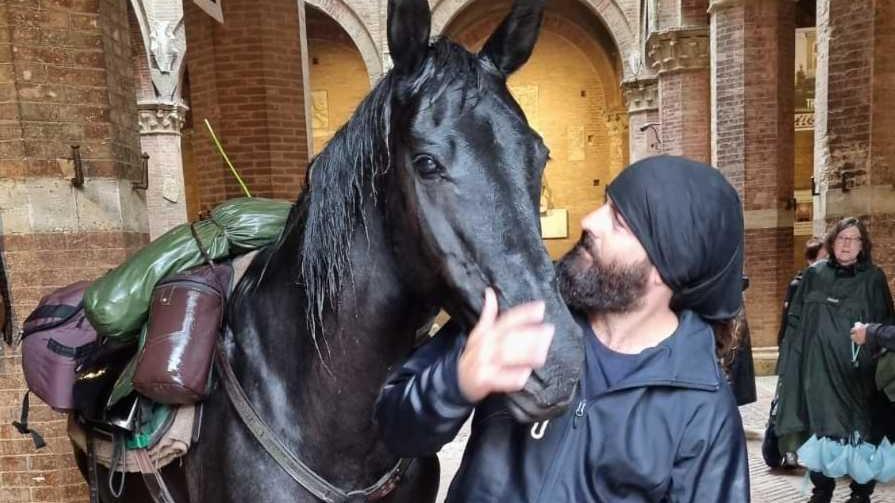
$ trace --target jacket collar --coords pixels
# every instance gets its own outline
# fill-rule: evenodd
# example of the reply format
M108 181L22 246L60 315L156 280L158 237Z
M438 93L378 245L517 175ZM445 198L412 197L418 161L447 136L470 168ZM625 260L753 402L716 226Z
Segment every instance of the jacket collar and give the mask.
M668 386L698 389L713 391L720 387L723 375L716 357L714 333L710 325L692 311L684 311L679 314L679 326L675 332L656 346L645 350L641 353L643 357L631 374L610 388L608 392L628 388L652 386ZM586 317L582 315L575 315L586 337L596 337ZM599 362L588 362L588 365L599 365Z

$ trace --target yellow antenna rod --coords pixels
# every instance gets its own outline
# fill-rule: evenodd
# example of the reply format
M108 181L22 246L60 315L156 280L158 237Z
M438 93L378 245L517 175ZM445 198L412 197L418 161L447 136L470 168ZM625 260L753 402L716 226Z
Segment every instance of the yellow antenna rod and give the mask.
M235 168L228 157L212 128L207 118L203 120L212 138L220 153L236 178L245 193L249 198L253 197Z

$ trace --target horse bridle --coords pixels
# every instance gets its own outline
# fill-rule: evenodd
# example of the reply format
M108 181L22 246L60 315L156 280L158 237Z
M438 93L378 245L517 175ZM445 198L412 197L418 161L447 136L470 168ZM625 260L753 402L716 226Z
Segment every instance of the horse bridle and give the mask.
M261 418L250 403L233 370L226 356L222 340L218 339L215 357L216 367L221 377L226 394L241 420L261 446L276 462L284 470L299 484L320 500L329 503L346 503L374 501L384 498L397 487L413 460L412 458L401 458L395 466L372 485L361 490L344 491L330 483L305 464L285 446Z

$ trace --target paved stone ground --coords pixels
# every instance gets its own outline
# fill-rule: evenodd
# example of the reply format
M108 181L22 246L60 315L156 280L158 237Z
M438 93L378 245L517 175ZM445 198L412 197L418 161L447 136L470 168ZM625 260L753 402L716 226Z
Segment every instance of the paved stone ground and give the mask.
M757 379L758 402L740 408L747 436L751 483L751 502L756 503L785 503L806 502L810 496L810 482L806 479L804 470L790 472L770 470L764 463L761 456L761 440L764 430L770 404L776 384L776 377L761 377ZM442 470L442 477L438 502L443 501L448 486L457 468L469 433L467 424L460 433L455 441L445 446L439 454ZM895 483L884 485L878 485L873 497L873 503L895 503ZM834 502L839 503L844 502L849 496L848 481L844 479L839 481Z

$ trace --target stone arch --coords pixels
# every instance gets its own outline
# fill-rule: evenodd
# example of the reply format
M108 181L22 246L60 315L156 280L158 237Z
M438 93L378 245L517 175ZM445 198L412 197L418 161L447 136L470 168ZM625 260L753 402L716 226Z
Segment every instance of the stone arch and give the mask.
M143 14L136 11L134 4L130 4L128 9L129 17L132 59L136 78L135 86L136 90L136 97L138 102L154 100L155 96L149 64L147 46L147 42L148 38L145 18Z
M384 71L379 51L368 29L360 17L343 0L305 0L306 4L318 9L328 15L340 25L351 38L359 51L367 69L371 83L375 82L383 75Z
M623 63L632 51L637 51L634 33L626 16L616 0L576 0L590 9L601 22L612 38L619 52L619 56ZM432 31L434 35L440 35L463 10L477 0L441 0L433 7L432 22ZM628 65L622 64L623 72L622 79L629 78L631 70Z

